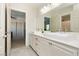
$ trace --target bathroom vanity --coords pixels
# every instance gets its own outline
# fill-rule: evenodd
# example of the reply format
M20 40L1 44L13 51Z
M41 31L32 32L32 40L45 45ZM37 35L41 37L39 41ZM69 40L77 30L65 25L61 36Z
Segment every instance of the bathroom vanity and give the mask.
M52 33L52 34L51 33L50 34L46 34L46 33L33 33L31 34L31 42L30 45L33 49L39 56L78 56L79 55L79 36L78 33L58 33L58 32L57 33ZM62 34L61 36L60 34ZM51 34L51 35L50 35Z

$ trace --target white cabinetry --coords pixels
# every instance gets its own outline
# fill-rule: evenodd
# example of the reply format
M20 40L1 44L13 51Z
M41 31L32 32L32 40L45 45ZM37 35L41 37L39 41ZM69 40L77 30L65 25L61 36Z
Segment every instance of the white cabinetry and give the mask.
M56 55L59 56L77 56L77 49L74 48L60 43L56 43L54 42L51 44L53 44L51 48L50 47L51 50L49 51L54 52L50 54L56 56Z
M30 44L35 51L36 51L36 37L33 35L31 35L30 42Z
M77 56L77 49L67 45L53 41L49 41L51 40L38 36L34 35L30 36L32 37L31 41L31 45L34 50L35 50L38 55L43 56Z

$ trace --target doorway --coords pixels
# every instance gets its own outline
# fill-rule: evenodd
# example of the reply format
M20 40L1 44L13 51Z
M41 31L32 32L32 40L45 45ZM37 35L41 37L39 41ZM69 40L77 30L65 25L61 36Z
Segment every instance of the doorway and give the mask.
M66 32L70 32L70 15L66 15L62 16L61 25L62 23L61 27L62 25L62 31Z
M25 46L25 13L20 11L12 10L11 11L11 48L16 48L20 47Z

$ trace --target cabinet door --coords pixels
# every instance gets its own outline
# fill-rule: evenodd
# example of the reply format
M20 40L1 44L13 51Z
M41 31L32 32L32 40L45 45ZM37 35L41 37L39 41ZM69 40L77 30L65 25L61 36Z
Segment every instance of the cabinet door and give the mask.
M48 41L46 41L46 39L39 37L38 42L37 40L37 45L38 43L36 50L37 48L37 53L41 56L50 56L50 47Z
M78 57L79 55L79 48L78 50Z
M30 34L30 42L31 48L33 45L33 36L34 35Z
M31 43L30 43L32 48L35 50L36 50L36 37L33 35L31 35Z
M51 55L56 56L77 56L77 49L73 48L69 46L64 45L57 43L54 42L52 46L51 45L51 49L50 52L51 50Z
M38 37L41 39L37 41L39 42L38 43L37 50L39 55L44 56L77 56L77 49L70 46L69 46L55 42L49 40L44 38Z

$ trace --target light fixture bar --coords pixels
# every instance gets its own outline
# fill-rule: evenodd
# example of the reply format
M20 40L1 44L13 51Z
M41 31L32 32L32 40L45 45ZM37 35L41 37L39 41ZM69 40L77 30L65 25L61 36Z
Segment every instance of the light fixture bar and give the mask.
M46 13L51 10L61 5L63 3L50 3L52 4L47 4L49 5L45 6L40 10L42 14Z

